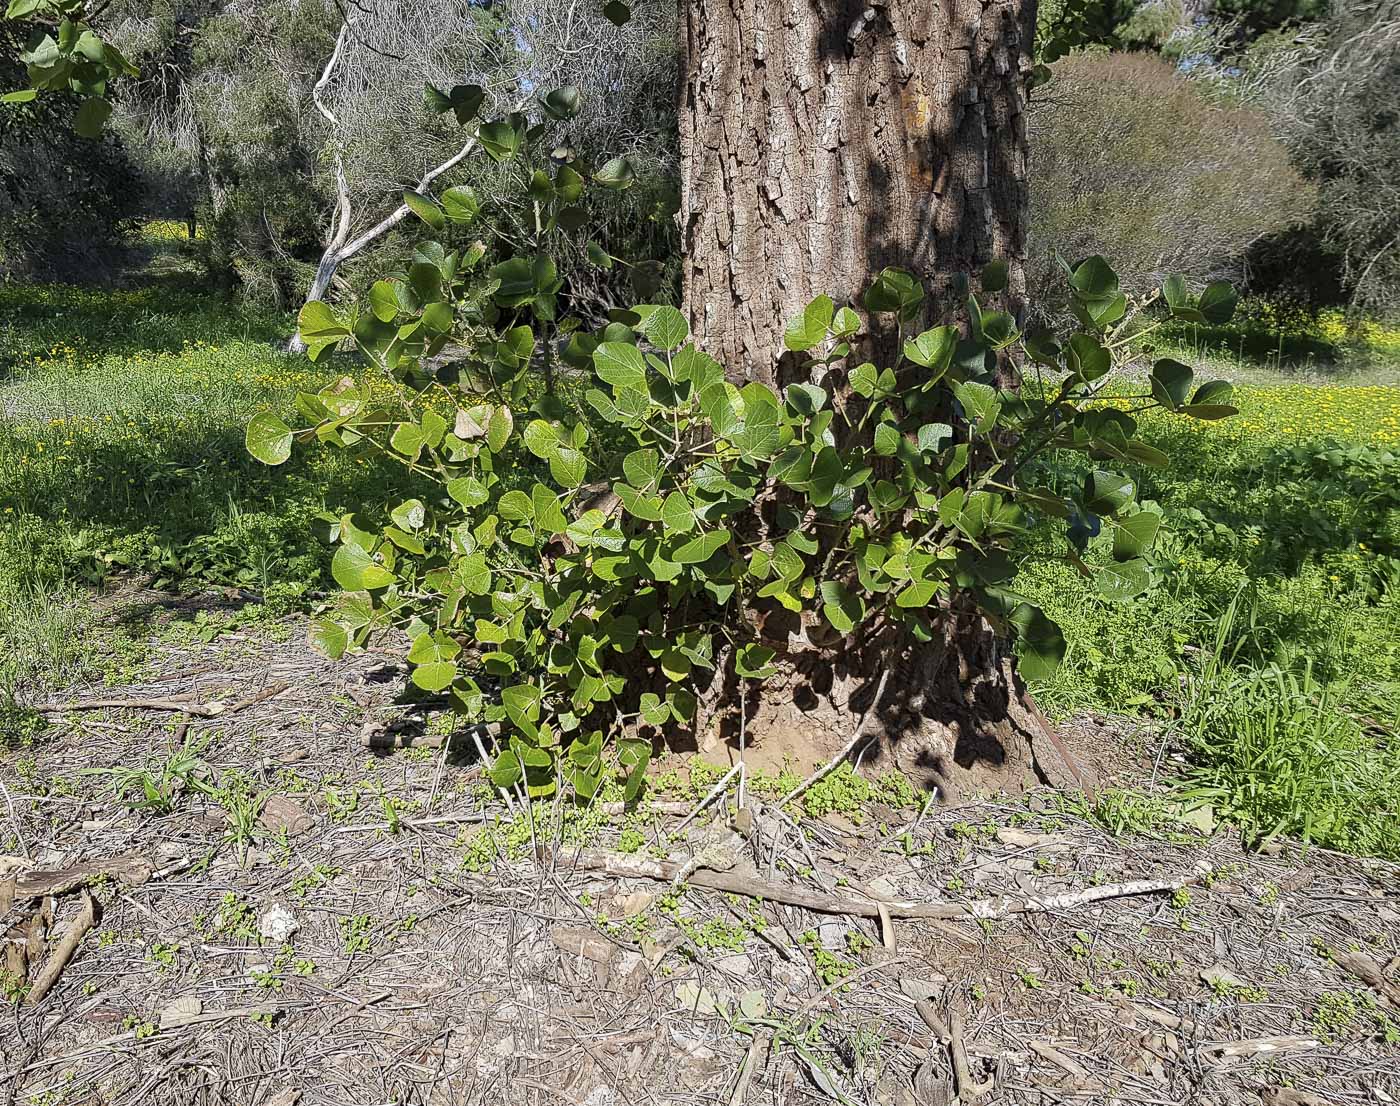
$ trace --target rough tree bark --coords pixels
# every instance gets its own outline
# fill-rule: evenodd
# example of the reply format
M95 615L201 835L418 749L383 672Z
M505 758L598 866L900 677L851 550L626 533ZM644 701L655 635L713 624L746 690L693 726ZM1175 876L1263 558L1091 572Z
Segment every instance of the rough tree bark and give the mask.
M954 313L966 281L993 258L1008 261L1013 305L1023 294L1028 200L1025 100L1037 0L685 0L682 21L683 66L680 105L684 295L700 345L723 362L732 379L786 384L782 339L785 323L821 292L851 301L887 265L910 269L925 281L929 319ZM811 628L774 616L764 633L787 651L787 677L770 684L745 714L749 735L821 742L849 737L887 667L892 675L868 729L898 766L952 798L972 789L1018 788L1036 777L1075 786L1077 768L1015 674L1011 653L974 611L945 610L945 640L921 646L875 627L858 642L813 643Z

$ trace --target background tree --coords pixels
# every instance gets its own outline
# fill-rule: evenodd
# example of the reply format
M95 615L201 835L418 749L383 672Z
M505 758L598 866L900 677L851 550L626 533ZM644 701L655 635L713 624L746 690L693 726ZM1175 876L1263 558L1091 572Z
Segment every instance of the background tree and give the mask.
M1328 29L1328 39L1311 64L1295 66L1284 89L1292 109L1286 133L1301 167L1319 189L1318 226L1323 240L1342 257L1343 279L1352 308L1386 315L1400 309L1400 1L1371 0L1338 6Z

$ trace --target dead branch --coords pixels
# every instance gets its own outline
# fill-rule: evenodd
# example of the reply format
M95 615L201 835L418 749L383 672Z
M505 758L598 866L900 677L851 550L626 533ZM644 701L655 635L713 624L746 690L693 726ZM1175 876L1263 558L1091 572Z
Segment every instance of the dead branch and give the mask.
M1141 880L1090 888L1080 891L1048 896L1006 895L964 903L888 902L839 896L783 884L738 871L715 871L699 868L686 877L691 885L804 907L815 912L879 918L883 907L892 918L943 920L1001 918L1017 914L1053 912L1111 899L1179 890L1200 878L1199 872L1168 880ZM554 860L560 864L627 878L641 878L670 882L681 875L684 865L671 861L654 860L600 850L578 850L573 852L555 851Z
M148 860L137 856L125 856L82 862L61 870L45 870L29 871L16 878L15 901L27 901L49 895L59 895L77 889L104 878L116 879L129 886L138 886L147 882L155 871Z
M64 969L75 954L83 939L95 924L97 915L96 904L90 893L84 889L83 896L83 905L79 913L66 928L60 940L48 957L25 998L26 1004L32 1006L40 1003L56 983Z
M960 1101L972 1101L990 1092L995 1085L995 1077L979 1084L972 1078L964 1036L963 1016L960 1010L952 1006L949 1010L950 1051L952 1058L958 1094Z
M265 688L253 695L229 705L216 701L205 703L165 698L136 699L132 698L85 700L70 704L52 704L39 708L42 713L48 714L107 709L137 709L167 711L210 718L231 715L283 692L290 685L283 683Z

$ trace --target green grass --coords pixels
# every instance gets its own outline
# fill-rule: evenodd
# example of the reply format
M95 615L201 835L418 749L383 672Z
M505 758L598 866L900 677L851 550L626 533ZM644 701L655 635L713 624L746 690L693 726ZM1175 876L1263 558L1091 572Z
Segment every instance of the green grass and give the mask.
M0 695L19 684L56 684L79 673L92 649L79 645L87 590L118 573L137 572L157 585L221 584L286 602L325 584L328 559L310 526L316 512L380 504L404 488L402 470L335 450L305 450L285 469L270 470L245 454L242 432L251 413L266 406L285 410L297 389L316 389L338 370L282 355L274 345L292 325L286 317L247 315L208 293L185 289L173 278L141 289L102 291L61 286L0 285L0 571Z

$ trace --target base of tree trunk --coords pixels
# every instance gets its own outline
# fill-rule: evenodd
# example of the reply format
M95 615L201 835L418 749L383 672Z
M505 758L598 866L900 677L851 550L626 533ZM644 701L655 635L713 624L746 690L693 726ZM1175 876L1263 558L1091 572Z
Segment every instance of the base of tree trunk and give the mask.
M863 750L862 765L896 767L924 790L936 789L942 803L956 803L978 794L1019 793L1036 784L1092 792L1094 783L1088 770L1077 763L1016 673L1014 657L982 616L970 613L948 622L944 638L923 644L908 639L898 627L832 648L798 637L796 624L788 642L802 640L778 655L779 672L759 685L751 683L740 712L738 682L732 675L702 699L701 731L714 725L731 747L737 745L741 723L746 745L769 755L803 752L797 759L828 759L846 745L865 721L856 750ZM872 701L888 668L879 703ZM767 637L776 629L772 618L764 625Z

